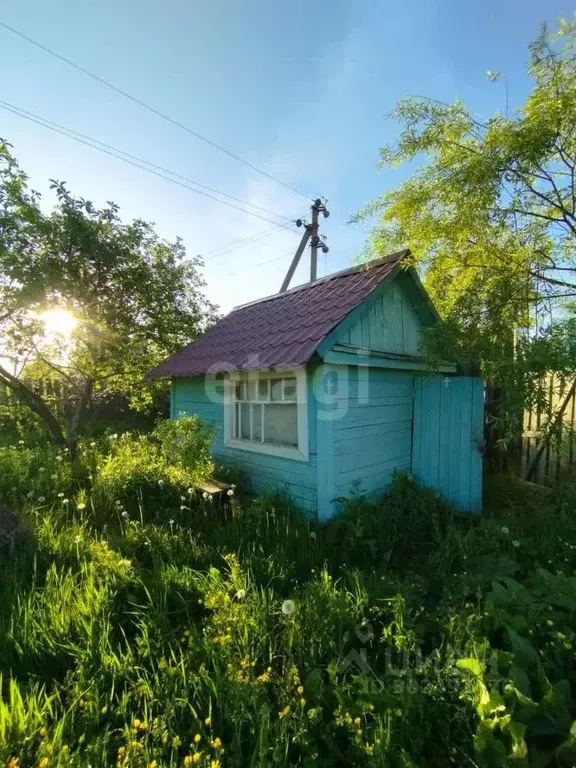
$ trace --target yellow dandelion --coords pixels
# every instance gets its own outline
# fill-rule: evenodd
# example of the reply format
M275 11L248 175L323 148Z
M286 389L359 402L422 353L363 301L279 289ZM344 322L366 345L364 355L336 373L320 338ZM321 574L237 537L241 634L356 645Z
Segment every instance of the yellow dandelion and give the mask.
M303 694L304 690L303 686L301 685L299 685L297 689L297 693L301 695Z
M49 766L49 761L48 757L43 757L39 762L38 767L41 768L47 768L48 764Z
M7 768L19 768L20 764L20 760L18 756L14 756L9 758L7 762Z
M201 737L202 738L200 734L196 734L194 737L194 741L196 745L197 744L201 741Z
M184 759L183 764L185 768L190 768L193 764L193 756L189 754L190 755L186 755Z
M300 701L300 705L301 707L305 707L306 703L306 699L305 698L301 698Z
M374 745L373 745L366 743L364 749L364 750L368 755L372 755L374 751Z
M179 736L177 735L175 735L172 739L172 745L174 748L178 748L181 744L181 740Z
M218 760L212 760L210 764L210 768L221 768L221 762Z
M211 717L209 716L207 716L204 721L206 726L210 726L211 724Z
M202 758L202 753L200 752L196 752L193 756L193 764L199 764Z
M212 747L216 749L218 749L221 747L222 743L220 738L218 737L216 737L211 743Z
M288 716L291 710L290 705L287 705L283 710L279 712L279 716L281 720L282 719Z
M152 760L148 765L148 768L157 768L157 764L158 765L156 760Z
M361 724L361 719L358 717L357 716L354 720L354 724L357 726L360 726Z
M133 724L133 728L137 729L140 728L141 724L141 721L137 718L136 717L133 721L132 726Z

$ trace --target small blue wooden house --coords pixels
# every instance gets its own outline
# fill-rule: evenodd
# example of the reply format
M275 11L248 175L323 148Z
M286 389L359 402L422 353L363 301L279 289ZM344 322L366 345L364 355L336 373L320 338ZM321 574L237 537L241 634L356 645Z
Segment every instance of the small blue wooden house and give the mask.
M402 266L403 253L339 272L273 296L234 309L197 340L170 357L148 375L171 378L171 416L197 414L217 429L212 452L217 463L243 468L248 474L254 491L287 491L298 504L325 519L334 513L336 500L357 488L371 496L383 493L394 471L407 472L463 510L478 512L481 506L481 446L483 427L483 387L480 379L458 376L456 364L444 362L431 376L420 354L422 329L438 320L434 309L414 269Z

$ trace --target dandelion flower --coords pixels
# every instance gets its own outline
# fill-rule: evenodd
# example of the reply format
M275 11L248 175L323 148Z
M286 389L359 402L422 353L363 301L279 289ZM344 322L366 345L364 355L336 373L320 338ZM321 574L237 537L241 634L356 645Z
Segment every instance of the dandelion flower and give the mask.
M205 725L210 726L211 722L211 717L209 716L208 715L205 719Z
M203 499L208 499L209 494L205 491L204 491L202 495Z
M210 768L221 768L221 762L218 760L212 760L210 763Z
M512 545L517 548L518 547L520 546L520 542L516 539L511 541Z
M239 600L243 600L246 596L246 590L244 589L239 589L236 594L235 597Z
M41 473L44 473L46 471L45 467L41 466L43 467L39 467L38 471Z
M317 537L317 533L314 531L313 530L310 534L310 538L313 540L315 540Z
M212 742L212 744L213 748L218 749L221 747L222 743L220 738L218 737L216 737Z
M158 481L158 485L161 487L164 486L164 481L163 479L159 479Z
M281 720L285 718L289 715L291 709L289 704L283 710L279 712L279 716Z
M196 752L193 756L193 764L199 764L202 758L202 753L200 752Z
M509 530L508 527L504 526L502 526L500 530L501 532L502 533L506 535L509 534Z
M39 761L38 766L38 768L47 768L48 764L49 766L49 761L48 757L44 757Z
M83 502L79 502L77 505L77 509L80 510L82 510L86 508L86 504Z
M194 743L197 744L201 741L201 737L202 738L200 734L196 734L194 737Z
M193 756L189 754L185 756L183 764L186 768L188 768L193 765Z
M282 605L281 609L283 614L287 615L291 615L295 611L296 607L294 601L290 600L285 600L282 604Z
M297 693L301 695L304 691L304 689L302 685L299 685L297 689Z
M234 491L233 489L229 489L227 492L227 496L230 497L234 496Z
M122 518L126 520L130 519L129 518L129 514L125 509L121 514Z

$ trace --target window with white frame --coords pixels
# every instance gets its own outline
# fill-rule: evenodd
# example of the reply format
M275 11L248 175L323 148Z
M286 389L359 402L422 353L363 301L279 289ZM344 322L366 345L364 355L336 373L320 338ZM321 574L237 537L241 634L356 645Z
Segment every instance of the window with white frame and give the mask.
M304 381L299 374L290 373L282 376L276 375L252 375L231 377L228 406L228 442L252 450L303 459L307 451L307 431L305 397L302 390Z

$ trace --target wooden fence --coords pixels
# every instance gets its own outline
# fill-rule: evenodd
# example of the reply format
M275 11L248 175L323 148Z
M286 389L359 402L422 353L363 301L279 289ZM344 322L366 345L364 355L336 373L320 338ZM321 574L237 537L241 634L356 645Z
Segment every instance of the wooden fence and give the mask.
M575 433L576 411L576 380L549 374L541 379L541 405L537 410L525 411L522 440L522 474L526 479L540 483L552 483L572 469L576 463L576 437Z

